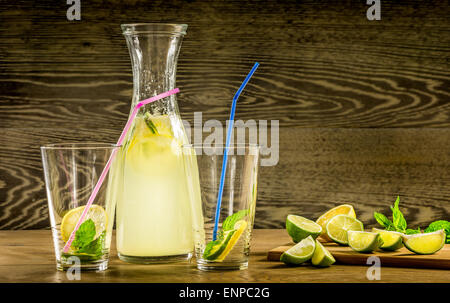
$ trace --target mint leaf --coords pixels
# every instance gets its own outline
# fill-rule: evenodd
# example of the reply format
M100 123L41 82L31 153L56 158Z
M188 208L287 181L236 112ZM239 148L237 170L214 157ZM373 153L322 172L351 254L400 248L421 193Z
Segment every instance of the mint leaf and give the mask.
M72 247L73 247L78 250L79 249L85 246L91 242L94 238L96 234L96 231L95 224L92 219L88 219L81 224L79 228L76 232L74 241L72 243Z
M449 244L450 242L450 222L445 220L440 220L432 222L427 228L426 228L424 232L429 233L427 232L432 232L444 229L444 230L446 234L446 243Z
M147 112L145 115L144 120L146 124L150 130L153 134L157 134L158 132L156 127L152 121L150 117L151 117L149 113Z
M450 232L450 222L449 222L445 220L439 220L431 223L425 230L425 232L432 232L437 231L441 229L444 229L448 235Z
M375 219L382 227L387 228L391 226L392 226L392 222L383 214L376 212L374 212L374 217Z
M249 212L248 209L244 209L246 210L241 210L227 217L224 221L222 225L223 232L224 231L233 230L236 222L242 219L246 216L247 216Z
M393 207L391 207L392 212L393 224L397 231L404 232L407 228L407 224L405 219L402 213L399 208L400 197L398 196L395 202Z
M98 238L92 241L78 250L77 249L77 253L83 253L92 255L101 256L103 253L105 237L106 232L104 231L103 231Z
M415 229L407 229L405 230L405 234L407 234L408 235L421 233L420 226L417 230Z

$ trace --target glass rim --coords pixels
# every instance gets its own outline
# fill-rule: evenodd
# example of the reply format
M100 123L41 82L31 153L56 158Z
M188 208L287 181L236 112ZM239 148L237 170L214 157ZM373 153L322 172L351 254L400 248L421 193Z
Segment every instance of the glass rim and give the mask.
M119 148L122 146L115 144L108 143L94 142L85 142L83 143L79 142L69 142L65 143L59 143L47 144L40 147L41 150L87 150L110 149L114 149Z
M188 25L187 24L165 23L128 23L124 24L121 24L121 27L123 35L151 34L158 35L167 35L184 36L186 33Z

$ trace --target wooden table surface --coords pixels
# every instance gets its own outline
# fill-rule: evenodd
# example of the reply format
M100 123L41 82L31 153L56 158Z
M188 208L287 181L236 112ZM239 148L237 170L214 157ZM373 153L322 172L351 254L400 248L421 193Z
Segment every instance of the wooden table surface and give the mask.
M255 229L253 237L250 261L248 270L223 272L204 272L197 270L194 263L182 263L166 265L139 265L124 263L117 258L113 238L112 255L109 269L101 273L91 272L82 272L80 282L169 282L185 283L226 282L295 283L308 282L312 283L329 282L341 283L350 282L362 282L375 283L366 279L367 266L334 265L324 269L318 269L308 265L297 267L288 267L279 262L267 262L267 251L272 248L289 242L289 238L284 229ZM24 230L20 231L0 231L0 282L71 282L66 277L66 273L55 270L55 264L51 234L50 230ZM422 283L435 282L450 282L450 271L442 270L381 267L381 280L376 282L418 282Z

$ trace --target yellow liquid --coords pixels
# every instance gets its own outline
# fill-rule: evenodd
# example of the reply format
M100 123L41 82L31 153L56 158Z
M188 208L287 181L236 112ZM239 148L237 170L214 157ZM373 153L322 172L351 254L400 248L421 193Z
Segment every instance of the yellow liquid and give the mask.
M189 156L183 156L181 145L188 142L180 120L176 120L175 124L171 123L171 116L156 116L151 118L152 125L157 129L155 133L143 117L136 117L134 128L122 151L123 163L115 168L115 173L123 172L122 197L118 198L116 219L117 241L117 250L122 255L142 257L158 257L179 255L191 253L194 248L194 230L198 230L202 221L200 199L200 192L196 162ZM184 160L192 164L190 178L198 178L190 181L198 187L193 189L187 187ZM192 205L188 190L193 190L197 198ZM172 125L176 126L178 121L180 128L178 133L173 131Z

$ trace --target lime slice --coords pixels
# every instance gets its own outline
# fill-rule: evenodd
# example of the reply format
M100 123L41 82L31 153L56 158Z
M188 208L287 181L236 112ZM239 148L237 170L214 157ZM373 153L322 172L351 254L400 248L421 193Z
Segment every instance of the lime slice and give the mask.
M378 233L359 231L354 231L350 230L348 233L348 243L351 248L355 251L365 253L369 253L379 248L383 243L380 234Z
M220 256L227 246L232 237L235 232L235 230L231 230L231 231L224 232L223 240L218 240L208 243L208 244L204 251L203 256L204 259L213 261L217 259Z
M411 251L417 254L432 254L438 251L443 248L445 243L446 235L445 231L443 229L438 231L430 233L425 233L409 235L403 235L403 242L406 248Z
M245 220L240 220L235 223L233 230L227 231L224 232L224 236L222 241L218 240L213 242L214 244L206 248L203 254L203 258L207 260L222 262L225 258L230 252L234 247L239 239L246 229L248 224Z
M335 260L331 253L317 240L315 240L315 249L314 253L312 257L312 265L319 267L327 267L336 262L335 261Z
M313 221L300 216L294 215L288 215L286 221L286 228L288 233L291 237L294 242L297 243L311 235L314 239L318 237L322 231L322 227Z
M373 227L372 232L379 233L383 243L380 247L380 249L387 251L394 251L399 249L403 247L402 238L402 233L393 231L388 231L375 228L374 229Z
M62 220L61 225L61 234L63 242L67 242L79 219L81 215L84 210L85 206L83 206L73 209L72 209L65 214ZM84 220L92 219L95 225L96 230L96 234L95 238L99 237L101 233L105 230L107 223L107 216L104 208L98 205L92 204L87 213Z
M332 240L327 236L326 230L326 226L329 220L335 216L341 214L343 214L356 218L356 215L353 206L349 204L344 204L337 206L329 210L320 216L316 221L316 223L320 225L322 227L322 231L321 235L324 239L328 240Z
M307 261L311 259L314 253L315 249L315 240L311 237L313 236L309 236L302 240L294 246L286 251L281 255L280 260L281 261L288 265L298 265Z
M342 245L348 245L347 231L363 231L363 223L353 217L346 215L341 214L333 217L328 222L326 226L327 234L332 240Z

